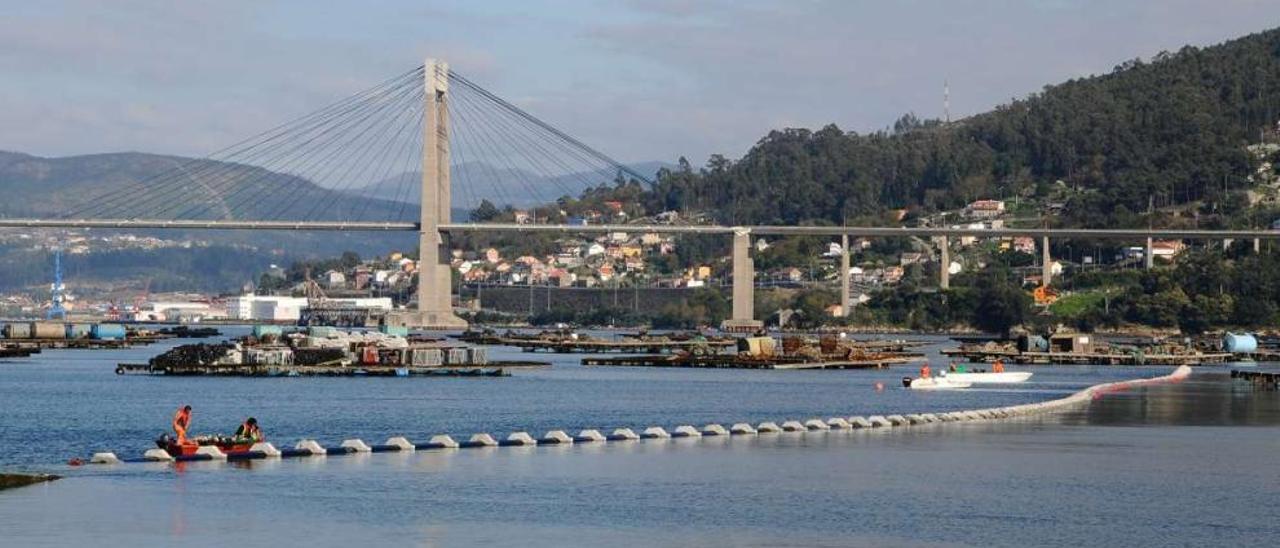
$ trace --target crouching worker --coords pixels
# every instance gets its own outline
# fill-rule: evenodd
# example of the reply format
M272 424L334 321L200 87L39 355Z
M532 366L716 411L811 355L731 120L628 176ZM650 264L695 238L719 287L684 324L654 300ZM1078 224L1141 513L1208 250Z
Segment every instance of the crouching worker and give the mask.
M235 433L235 438L247 439L256 442L262 441L262 434L255 417L250 417L239 426Z

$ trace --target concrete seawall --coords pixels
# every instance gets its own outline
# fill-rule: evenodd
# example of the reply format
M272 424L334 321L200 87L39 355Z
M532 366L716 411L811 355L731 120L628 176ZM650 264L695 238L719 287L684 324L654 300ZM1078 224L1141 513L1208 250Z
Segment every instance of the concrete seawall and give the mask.
M521 430L502 437L501 443L489 433L476 433L463 443L454 442L448 435L437 435L425 444L415 444L403 437L395 437L380 445L370 446L359 439L345 439L340 446L327 448L310 439L302 439L291 450L279 451L268 443L247 452L225 454L211 446L192 456L174 458L151 450L141 458L120 459L113 452L94 453L90 463L108 465L130 462L210 461L241 460L269 458L301 458L337 455L424 450L462 450L519 446L568 445L577 443L670 442L674 438L754 437L760 435L839 435L866 429L910 428L929 425L967 422L1004 420L1059 412L1084 405L1107 394L1155 384L1183 381L1191 374L1191 368L1184 365L1161 377L1113 382L1094 385L1062 398L1040 402L1000 407L937 413L914 413L889 415L816 417L764 422L753 428L749 423L735 423L729 430L718 424L709 424L700 429L687 425L678 425L669 433L663 426L649 426L636 429L620 427L607 437L595 429L582 430L572 438L563 430L552 430L539 439Z

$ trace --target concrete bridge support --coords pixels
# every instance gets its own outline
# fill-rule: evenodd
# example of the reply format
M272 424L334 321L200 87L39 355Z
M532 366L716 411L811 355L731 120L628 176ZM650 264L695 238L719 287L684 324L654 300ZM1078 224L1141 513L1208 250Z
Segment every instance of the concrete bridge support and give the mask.
M754 266L750 254L750 229L735 226L733 235L732 250L732 307L731 318L722 323L722 330L742 332L754 331L763 327L762 322L754 319Z
M1044 236L1041 243L1042 253L1042 286L1048 286L1051 284L1052 276L1052 260L1049 245L1049 238Z
M939 289L950 289L949 278L950 274L949 269L951 261L950 259L949 240L948 236L942 236L937 239L939 245L940 257L939 262L940 266L939 275Z
M1146 245L1143 258L1144 260L1144 266L1147 270L1153 268L1154 264L1153 241L1153 237L1148 237L1146 240Z
M850 260L849 237L846 233L841 236L841 257L840 266L841 270L839 278L841 285L841 317L848 317L850 313L851 303L850 274Z
M425 108L424 112L420 219L417 310L399 312L388 316L388 322L413 327L441 329L461 329L467 327L467 322L453 314L451 279L447 236L439 231L439 225L450 223L450 206L451 188L449 154L450 126L448 104L449 71L447 63L428 58L424 64Z

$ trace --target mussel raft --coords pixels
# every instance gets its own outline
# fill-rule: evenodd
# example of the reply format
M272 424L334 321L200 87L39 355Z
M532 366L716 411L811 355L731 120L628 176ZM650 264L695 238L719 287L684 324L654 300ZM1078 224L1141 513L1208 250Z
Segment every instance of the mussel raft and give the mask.
M217 344L193 344L176 347L142 364L120 363L115 370L117 374L247 376L411 376L438 375L506 376L508 368L547 366L546 362L490 362L485 348L437 341L415 341L404 337L374 332L353 332L329 331L322 334L268 334L261 337L246 337L233 342Z

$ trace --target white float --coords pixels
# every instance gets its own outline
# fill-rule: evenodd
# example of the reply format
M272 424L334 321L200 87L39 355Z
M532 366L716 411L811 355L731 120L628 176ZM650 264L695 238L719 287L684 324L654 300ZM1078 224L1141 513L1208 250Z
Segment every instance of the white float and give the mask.
M460 447L460 444L450 436L446 435L434 435L428 442L428 444L445 449L456 449Z
M719 424L707 424L702 429L702 434L705 436L725 436L729 435L729 431Z
M756 426L757 432L761 434L768 433L776 433L781 432L781 428L777 424L773 422L763 422Z
M156 448L145 451L143 458L148 461L163 462L173 461L175 458L163 449Z
M506 442L510 445L527 446L532 446L537 445L537 441L529 433L522 431L511 433L507 438Z
M597 430L593 429L584 429L579 432L577 436L575 436L575 442L581 443L588 442L604 442L608 440L604 435Z
M824 421L820 419L811 419L804 422L804 427L808 430L814 430L818 431L823 430L829 430L830 426Z
M314 440L308 439L302 439L295 446L295 450L302 451L307 451L312 456L326 456L327 452L319 443Z
M547 444L552 444L569 445L574 443L574 439L565 432L561 430L552 430L545 434L540 441L540 443Z
M250 452L261 453L269 458L278 458L282 456L282 452L269 442L257 442L250 447Z
M852 427L848 420L840 417L833 417L828 419L827 419L826 423L830 428L835 429L848 429Z
M875 426L869 421L866 417L858 416L851 416L848 420L852 428L871 428Z
M609 437L610 440L617 441L630 441L639 440L640 436L635 433L631 428L616 428Z
M469 439L468 444L472 446L487 447L492 447L500 445L489 433L475 433Z
M730 428L730 433L733 435L748 435L757 433L756 429L747 423L735 423Z
M703 436L697 429L689 425L682 425L677 427L672 431L672 436L678 438L695 438Z
M121 462L115 454L110 452L99 452L92 455L89 462L93 464L117 464Z
M656 426L645 428L641 436L646 439L666 439L672 437L664 428Z
M372 448L360 439L349 439L343 441L340 446L341 447L349 449L357 453L368 453L372 452Z
M416 451L416 446L404 437L391 437L383 444L390 447L395 447L400 451Z

